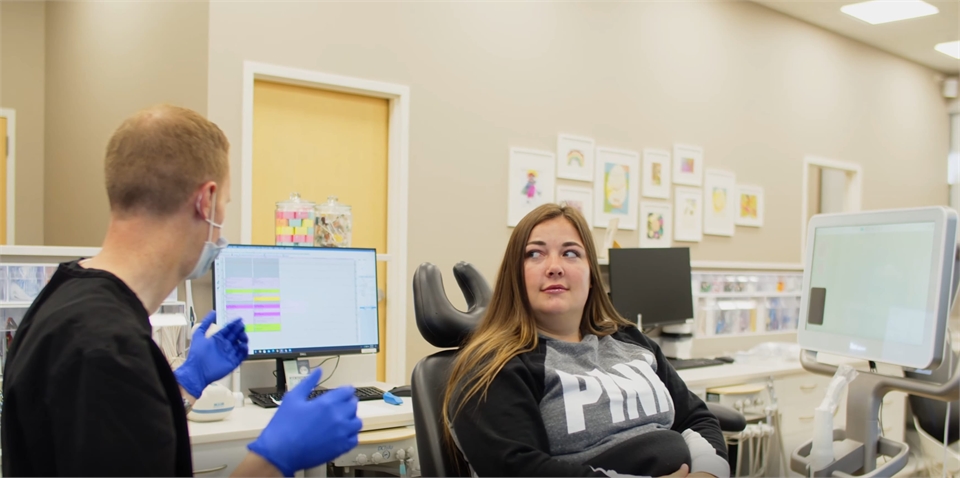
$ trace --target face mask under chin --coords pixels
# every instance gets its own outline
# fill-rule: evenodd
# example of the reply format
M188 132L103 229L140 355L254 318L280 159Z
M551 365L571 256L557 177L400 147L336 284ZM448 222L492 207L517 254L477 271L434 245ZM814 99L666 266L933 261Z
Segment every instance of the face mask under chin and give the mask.
M216 193L214 193L211 199L212 205L210 218L205 219L208 224L208 238L204 244L197 262L192 270L185 279L190 280L196 279L206 274L219 254L229 243L221 233L220 237L216 243L212 242L213 232L213 228L222 229L222 224L218 224L213 221L216 208Z
M211 268L213 263L219 254L229 243L222 235L216 243L206 241L196 264L191 272L185 279L190 280L198 279L207 273Z

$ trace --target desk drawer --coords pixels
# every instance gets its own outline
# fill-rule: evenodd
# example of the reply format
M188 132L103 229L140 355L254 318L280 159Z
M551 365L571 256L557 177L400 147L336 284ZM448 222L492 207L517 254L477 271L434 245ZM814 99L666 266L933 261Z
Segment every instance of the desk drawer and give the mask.
M245 457L247 453L248 440L236 440L231 441L200 444L192 446L192 453L194 476L202 478L219 477L228 477Z
M780 408L796 406L804 406L812 408L820 404L826 392L827 387L830 381L830 377L806 373L802 373L776 379L774 383L775 390Z

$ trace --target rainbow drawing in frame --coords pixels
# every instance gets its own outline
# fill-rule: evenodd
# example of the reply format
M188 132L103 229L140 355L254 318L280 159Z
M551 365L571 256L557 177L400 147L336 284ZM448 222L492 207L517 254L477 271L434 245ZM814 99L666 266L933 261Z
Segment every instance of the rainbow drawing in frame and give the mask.
M697 146L681 144L675 144L672 161L673 163L673 183L679 185L698 186L702 186L703 182L703 149Z
M737 226L759 227L763 227L764 213L764 191L762 187L750 185L743 185L739 184L736 186L737 212L735 222Z
M554 202L555 186L555 158L552 152L518 148L510 148L508 183L508 227L514 227L529 212L543 204Z
M556 178L584 181L594 181L594 140L590 138L564 134L559 134L557 145L557 165Z
M597 151L594 187L594 226L606 228L612 218L619 218L619 229L628 230L637 230L638 220L640 156L638 152L598 147Z

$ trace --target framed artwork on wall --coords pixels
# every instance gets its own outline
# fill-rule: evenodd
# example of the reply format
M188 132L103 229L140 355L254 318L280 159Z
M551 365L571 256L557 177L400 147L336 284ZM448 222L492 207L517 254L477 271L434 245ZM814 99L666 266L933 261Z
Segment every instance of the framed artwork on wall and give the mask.
M702 239L703 213L702 215L703 203L703 194L700 188L677 187L674 192L674 212L675 216L673 241L684 242L700 242Z
M593 188L585 187L557 185L555 199L557 204L564 205L575 208L583 215L587 222L592 228L593 224Z
M510 153L508 181L508 227L514 227L530 211L543 204L554 202L555 184L555 158L554 153L521 148L511 148Z
M697 146L679 144L675 144L672 161L673 165L673 182L678 185L701 186L703 179L703 149Z
M670 153L666 151L657 149L645 149L643 155L643 172L642 176L643 188L642 193L643 197L666 199L670 198L671 178L671 162Z
M736 192L736 182L734 173L720 170L709 169L705 171L704 186L704 218L703 233L708 235L733 236L735 231L734 221L737 213Z
M640 232L639 247L644 248L667 248L671 247L672 241L672 206L668 203L645 201L641 201L640 206Z
M557 153L557 178L585 181L594 181L594 143L593 139L577 136L562 134L558 136Z
M737 192L737 211L735 223L740 226L763 227L764 209L764 192L762 187L749 185L740 185L738 184L736 188Z
M599 147L596 150L594 189L595 193L594 204L594 226L599 227L607 227L611 219L619 218L619 229L626 230L637 230L640 176L640 156L638 152Z

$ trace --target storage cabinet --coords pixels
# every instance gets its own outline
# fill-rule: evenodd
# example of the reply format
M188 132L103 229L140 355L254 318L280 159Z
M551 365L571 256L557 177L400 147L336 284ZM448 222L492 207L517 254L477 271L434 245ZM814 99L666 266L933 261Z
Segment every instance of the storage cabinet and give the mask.
M93 256L99 253L100 248L81 247L30 246L0 246L0 333L4 336L0 340L0 374L5 363L7 351L26 312L56 271L60 263ZM176 290L164 301L161 312L184 312L185 304L177 301Z
M55 272L59 263L95 255L99 252L99 248L33 246L0 246L0 331L4 337L0 341L0 371L5 362L8 349L26 311Z
M192 446L192 453L194 476L203 478L214 477L226 477L231 475L247 454L247 446L250 440L234 440L228 441L196 444Z
M799 313L800 291L802 284L802 273L796 272L714 271L697 271L692 274L691 284L694 302L695 328L698 336L730 335L790 331L797 329Z

